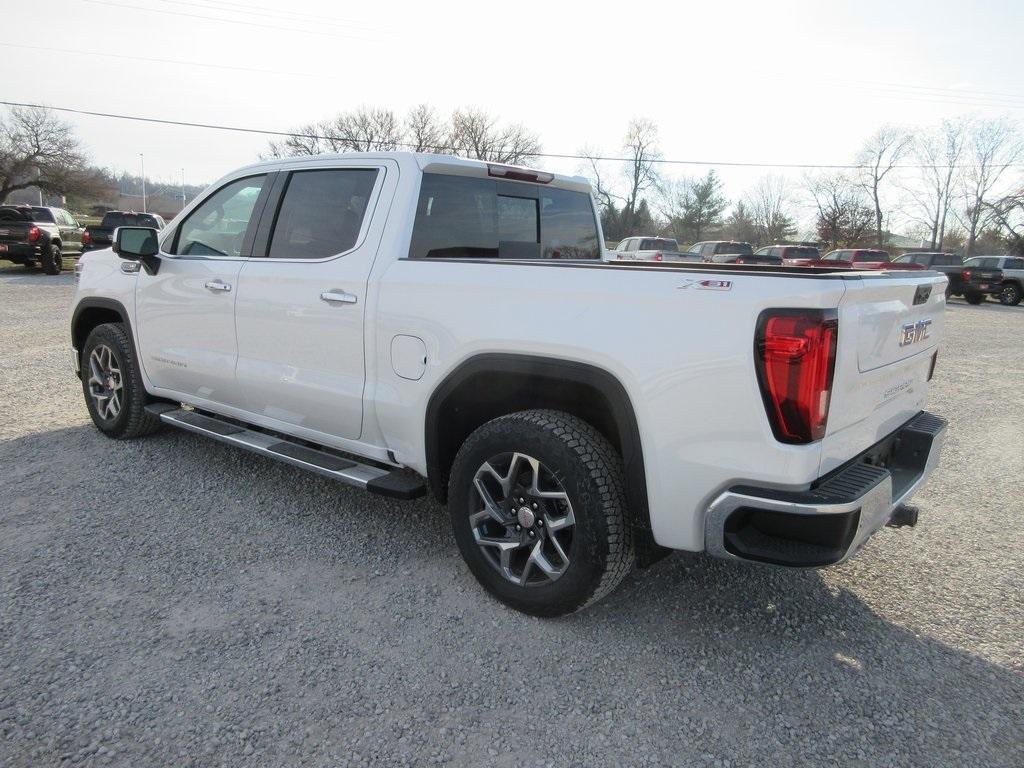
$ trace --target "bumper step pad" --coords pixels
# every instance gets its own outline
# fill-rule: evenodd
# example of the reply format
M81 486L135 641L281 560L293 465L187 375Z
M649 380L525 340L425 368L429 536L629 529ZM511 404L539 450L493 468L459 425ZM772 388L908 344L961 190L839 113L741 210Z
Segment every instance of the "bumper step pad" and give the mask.
M425 494L426 488L422 478L404 471L387 469L347 458L325 450L321 450L246 427L230 421L184 409L164 403L155 403L146 407L147 411L157 416L166 424L195 433L352 485L367 491L398 499L413 499Z

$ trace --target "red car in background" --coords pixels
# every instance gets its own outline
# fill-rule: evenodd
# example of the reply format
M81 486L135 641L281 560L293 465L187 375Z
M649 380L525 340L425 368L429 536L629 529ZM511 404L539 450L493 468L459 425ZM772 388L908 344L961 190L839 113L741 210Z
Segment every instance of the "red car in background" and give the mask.
M891 261L889 252L878 249L842 249L831 251L819 259L793 259L785 262L792 266L801 266L837 268L846 268L860 270L922 270L926 268L922 265L910 262L895 263Z

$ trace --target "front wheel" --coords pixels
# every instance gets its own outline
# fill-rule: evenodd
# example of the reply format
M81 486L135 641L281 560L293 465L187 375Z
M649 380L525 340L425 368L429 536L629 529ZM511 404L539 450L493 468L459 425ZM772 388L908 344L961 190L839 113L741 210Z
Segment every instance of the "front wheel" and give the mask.
M96 427L107 436L117 439L130 439L145 436L157 430L161 425L159 418L144 410L148 400L137 363L131 337L120 322L98 325L89 335L82 351L81 376L84 395L90 415Z
M965 299L969 304L976 305L980 304L984 302L986 298L985 294L978 292L969 292L965 294Z
M1002 286L999 296L1000 303L1006 306L1017 306L1022 301L1022 292L1020 287L1013 283L1007 283Z
M553 617L577 611L609 594L626 576L634 563L631 534L627 521L621 458L605 437L587 423L567 413L551 410L530 410L503 416L488 422L470 435L455 458L449 483L449 508L456 542L472 573L488 592L513 608L535 616Z
M60 275L63 269L63 258L61 248L58 244L51 244L42 257L42 267L45 273L49 275Z

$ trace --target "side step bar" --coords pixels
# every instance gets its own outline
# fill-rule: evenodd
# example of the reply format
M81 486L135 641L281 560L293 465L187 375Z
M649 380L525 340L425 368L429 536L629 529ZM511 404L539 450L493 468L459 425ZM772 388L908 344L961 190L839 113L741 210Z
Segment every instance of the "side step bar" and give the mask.
M377 494L400 499L415 499L425 494L427 488L420 477L405 472L385 469L353 460L240 426L231 422L180 408L169 403L154 403L146 406L148 412L159 417L166 424L205 436L357 487Z

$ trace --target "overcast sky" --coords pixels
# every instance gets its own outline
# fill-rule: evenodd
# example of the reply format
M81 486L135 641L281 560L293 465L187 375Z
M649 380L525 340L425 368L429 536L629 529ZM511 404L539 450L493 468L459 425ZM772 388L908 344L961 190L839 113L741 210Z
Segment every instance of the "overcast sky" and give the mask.
M424 2L352 3L312 0L71 0L3 1L4 30L34 30L46 15L46 34L3 35L3 99L159 118L282 130L365 104L404 109L426 101L443 113L459 105L475 105L536 130L546 152L573 153L585 145L616 153L630 117L647 116L659 125L664 156L675 159L825 164L850 162L862 140L884 121L917 126L964 113L1024 118L1020 40L1024 11L1021 0L802 2L624 2L615 4L543 2ZM262 136L68 115L97 165L137 171L141 152L150 177L178 181L182 168L189 183L207 182L258 157L268 141ZM733 199L768 170L722 170ZM580 170L576 161L543 161L545 167L566 173ZM703 173L704 168L672 168L668 174Z

